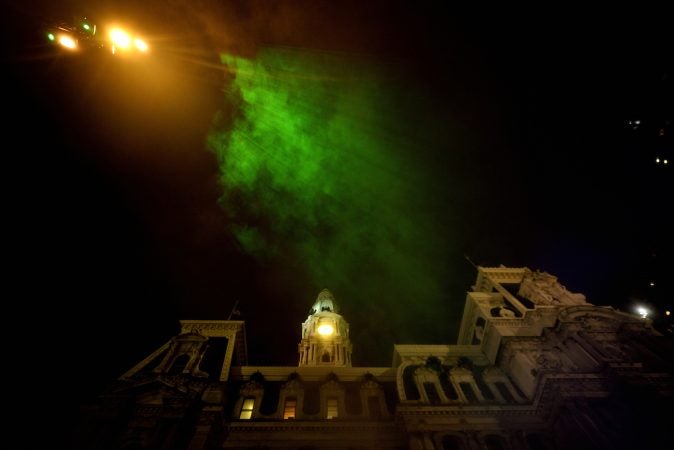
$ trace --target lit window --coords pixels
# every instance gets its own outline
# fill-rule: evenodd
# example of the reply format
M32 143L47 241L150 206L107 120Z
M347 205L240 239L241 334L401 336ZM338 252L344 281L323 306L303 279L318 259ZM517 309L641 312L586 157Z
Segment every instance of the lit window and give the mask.
M283 418L285 420L291 419L295 419L297 401L296 398L286 398L285 400Z
M338 402L337 398L328 398L327 401L327 419L331 419L339 417L338 416Z
M247 398L245 399L244 399L240 414L240 419L251 419L255 401L254 398Z

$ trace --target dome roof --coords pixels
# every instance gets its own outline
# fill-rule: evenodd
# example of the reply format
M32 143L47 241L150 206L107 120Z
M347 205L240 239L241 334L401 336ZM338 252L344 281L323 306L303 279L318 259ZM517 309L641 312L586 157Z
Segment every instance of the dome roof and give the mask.
M318 313L326 311L337 313L339 309L335 301L333 294L327 289L323 289L318 295L315 303L312 308L312 314Z

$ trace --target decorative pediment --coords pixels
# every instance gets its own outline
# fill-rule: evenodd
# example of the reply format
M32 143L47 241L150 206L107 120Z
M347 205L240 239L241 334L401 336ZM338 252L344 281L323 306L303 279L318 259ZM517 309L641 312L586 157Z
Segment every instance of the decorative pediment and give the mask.
M502 370L498 367L494 366L489 366L483 371L482 375L485 380L498 379L505 377L505 375Z
M321 385L320 389L323 390L329 390L336 391L343 390L343 388L340 383L333 379Z
M586 304L586 300L584 294L574 293L570 292L560 283L556 277L545 272L527 270L522 279L519 290L519 295L530 300L538 305L577 305Z
M285 383L282 385L282 389L288 391L296 391L302 389L302 384L299 378L294 378L289 380Z
M368 379L368 380L362 383L360 389L363 390L379 390L383 389L381 385L375 381L371 379Z
M251 380L241 386L240 391L240 395L243 396L253 395L259 392L264 390L263 385L257 381Z
M464 377L471 376L472 378L472 373L469 369L462 367L453 367L450 371L450 375L453 377Z

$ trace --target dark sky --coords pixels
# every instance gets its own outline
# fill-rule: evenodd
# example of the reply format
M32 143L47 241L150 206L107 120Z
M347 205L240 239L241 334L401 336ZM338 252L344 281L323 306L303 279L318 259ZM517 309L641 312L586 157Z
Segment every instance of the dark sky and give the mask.
M551 271L571 290L587 294L591 302L625 307L637 297L661 303L666 279L649 291L645 283L664 274L671 258L671 168L653 163L656 156L671 153L672 62L663 15L639 11L610 19L602 12L574 10L464 13L429 2L267 2L263 1L141 2L67 2L59 8L38 2L8 2L3 26L4 106L11 119L4 122L6 259L15 289L5 301L17 321L35 321L40 347L54 371L76 370L58 381L78 399L89 397L176 332L179 318L225 319L238 298L247 327L252 364L294 364L301 322L321 287L311 284L294 260L261 261L244 252L230 232L227 216L217 202L221 194L216 158L203 144L216 111L228 109L222 91L228 78L218 59L219 51L254 58L260 49L277 47L335 52L394 67L429 97L427 115L441 117L449 110L462 131L454 139L463 143L458 154L443 150L443 136L426 136L427 150L419 153L441 173L445 164L458 164L463 176L443 184L464 212L452 219L463 238L446 260L453 272L446 295L459 307L476 274L463 255L482 265L526 266ZM92 17L115 15L146 29L157 49L152 63L112 59L108 54L58 55L42 42L41 24L60 17L67 20L79 11ZM383 355L364 342L353 342L358 365L388 364L394 340ZM358 313L357 298L343 312L353 327L374 326ZM439 343L418 323L405 331L420 343ZM458 325L448 325L444 342L454 343ZM382 324L381 335L395 339L396 333ZM637 131L626 125L626 120L642 120ZM666 138L657 138L658 128L666 128Z

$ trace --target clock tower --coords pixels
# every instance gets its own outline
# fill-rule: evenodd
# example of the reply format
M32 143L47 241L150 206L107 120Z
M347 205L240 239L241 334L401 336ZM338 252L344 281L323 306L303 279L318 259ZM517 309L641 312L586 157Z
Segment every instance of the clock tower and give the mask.
M351 359L352 347L349 337L349 325L338 312L339 310L332 294L328 289L323 289L319 294L312 308L308 317L302 325L302 339L299 345L299 366L318 366L351 367Z

